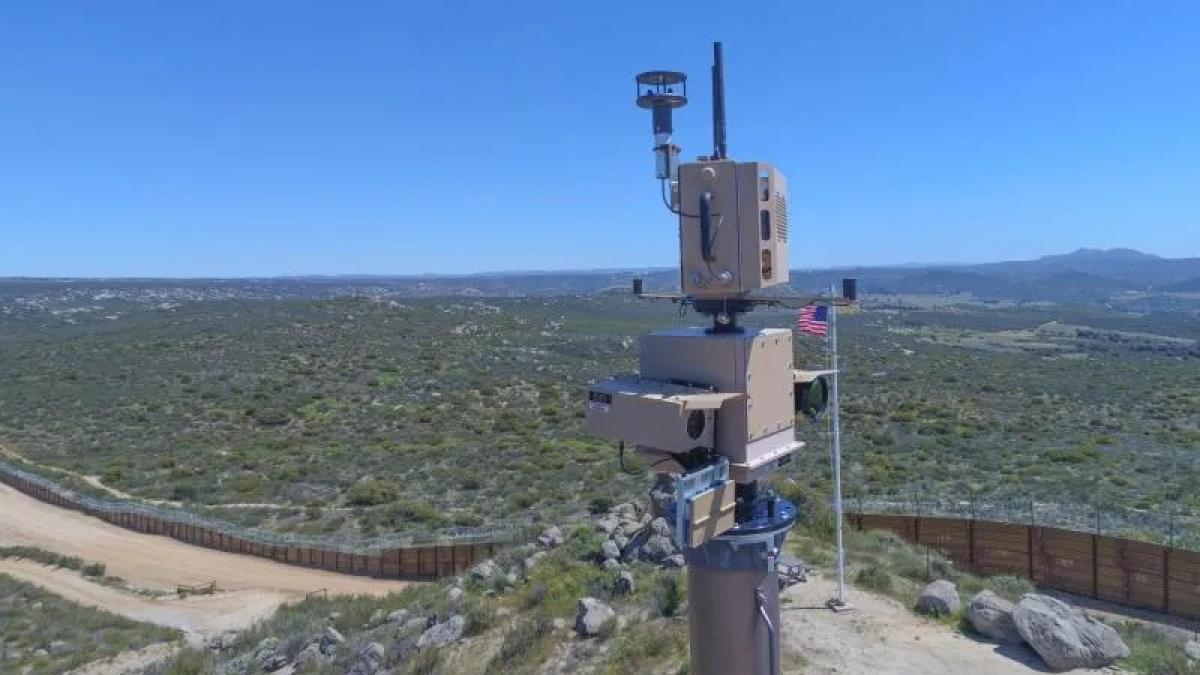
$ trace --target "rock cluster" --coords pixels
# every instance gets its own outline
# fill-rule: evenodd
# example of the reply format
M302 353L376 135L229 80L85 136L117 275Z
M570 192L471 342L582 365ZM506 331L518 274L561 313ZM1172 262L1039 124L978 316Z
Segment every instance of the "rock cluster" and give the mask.
M605 566L615 570L621 561L639 560L669 567L681 567L686 564L674 542L670 525L663 517L651 518L650 514L641 512L635 504L621 504L597 522L597 527L609 537L603 548ZM618 561L608 565L608 560Z
M370 642L362 648L359 652L356 660L347 672L348 675L374 675L379 672L383 665L385 656L385 651L382 645L377 642Z
M1039 655L1049 669L1060 672L1083 668L1104 668L1129 655L1129 649L1114 628L1052 597L1034 593L1025 594L1016 605L986 590L975 595L968 604L965 615L972 628L983 637L1002 644L1025 644ZM938 580L925 587L917 604L918 611L938 616L951 615L958 611L959 601L956 587L948 580Z
M538 543L544 547L552 549L562 545L565 541L565 537L562 532L557 526L551 526L542 533L538 538Z
M454 642L462 638L466 620L460 615L454 615L442 623L436 624L428 629L422 634L417 642L418 648L433 647L440 647Z

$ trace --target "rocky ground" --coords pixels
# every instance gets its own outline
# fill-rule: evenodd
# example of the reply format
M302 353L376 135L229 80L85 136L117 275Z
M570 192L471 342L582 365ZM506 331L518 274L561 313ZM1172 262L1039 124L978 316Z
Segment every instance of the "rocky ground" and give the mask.
M403 586L388 595L311 597L260 614L257 623L191 633L203 639L178 651L150 649L95 666L91 672L134 672L152 674L346 673L352 675L450 674L683 673L687 662L686 584L682 557L672 542L668 523L638 504L626 503L572 527L548 526L527 544L509 549L446 582ZM1008 600L985 589L964 602L958 596L966 577L960 573L923 587L912 602L851 588L852 611L834 613L824 606L836 588L825 570L781 592L784 673L908 673L993 675L1079 669L1073 672L1104 672L1106 666L1137 661L1112 627L1052 598L1033 594ZM101 587L76 573L9 561L34 580L68 575L74 592L131 594L126 590ZM803 523L792 536L793 542L813 539ZM162 608L153 607L162 623L179 626ZM1195 672L1138 668L1132 672ZM1200 663L1200 648L1191 646L1196 659L1185 663ZM122 530L127 536L162 540ZM1186 660L1181 644L1169 643ZM143 596L142 603L168 602ZM156 621L152 612L139 617Z

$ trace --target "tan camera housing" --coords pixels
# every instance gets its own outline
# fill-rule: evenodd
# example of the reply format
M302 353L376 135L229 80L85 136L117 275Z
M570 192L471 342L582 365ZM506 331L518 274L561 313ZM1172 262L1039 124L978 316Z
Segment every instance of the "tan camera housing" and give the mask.
M751 291L789 282L787 251L788 227L786 181L781 172L766 163L716 160L682 164L679 170L679 229L682 293L697 299L715 299L740 296ZM706 192L710 195L709 259L705 259L705 251L700 204Z
M801 446L794 437L794 386L792 333L786 329L747 330L739 333L713 333L701 328L680 328L648 334L642 339L639 377L623 376L591 386L585 425L590 433L661 452L680 453L700 447L713 450L730 461L730 476L737 482L754 481L790 461L791 453ZM689 437L685 429L688 410L712 410L713 418L701 438Z

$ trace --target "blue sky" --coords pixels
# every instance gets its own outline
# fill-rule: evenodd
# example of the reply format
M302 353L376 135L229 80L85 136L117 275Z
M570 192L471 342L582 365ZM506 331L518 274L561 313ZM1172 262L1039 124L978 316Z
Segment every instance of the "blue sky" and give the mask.
M1128 246L1171 257L1200 253L1200 2L1035 1L578 3L244 2L123 2L7 2L0 6L0 275L175 276L447 272L675 265L676 225L658 201L647 112L634 107L633 74L651 68L681 69L692 75L692 104L676 116L677 139L688 158L710 151L707 70L714 38L725 41L731 156L774 163L788 176L795 266L1016 259L1091 247Z

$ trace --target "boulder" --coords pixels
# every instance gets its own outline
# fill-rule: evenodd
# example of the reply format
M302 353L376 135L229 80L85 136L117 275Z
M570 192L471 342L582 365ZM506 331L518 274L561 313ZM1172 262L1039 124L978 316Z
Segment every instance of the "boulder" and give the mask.
M404 622L396 632L399 637L415 637L419 636L427 630L430 626L426 618L422 617L413 617Z
M670 474L664 473L656 474L655 482L650 491L651 507L653 515L657 516L661 516L667 513L670 505L674 500L675 479Z
M1013 613L1013 618L1019 634L1039 655L1050 668L1059 672L1080 668L1101 668L1129 655L1130 651L1115 629L1070 607L1064 603L1048 596L1030 593L1023 596Z
M605 558L601 564L602 568L608 571L615 571L621 569L621 564L618 559L610 558Z
M641 511L636 504L631 502L625 502L614 507L611 511L613 515L622 520L637 520Z
M457 606L461 603L464 596L464 592L462 588L456 587L451 587L447 592L447 602L453 607Z
M547 553L546 551L537 551L525 558L523 562L523 567L527 573L534 568L537 564Z
M256 646L252 660L260 669L269 672L273 672L282 668L288 663L287 657L279 652L279 647L280 643L277 638L271 637L264 639Z
M991 591L984 590L977 594L970 600L966 612L967 620L976 632L998 643L1019 644L1023 641L1013 620L1014 605Z
M621 523L619 519L614 515L607 515L597 520L596 524L598 528L607 535L612 535L620 527Z
M410 613L408 609L398 609L389 613L387 617L388 623L395 624L402 624L406 622Z
M655 534L670 538L673 533L670 524L662 517L657 517L651 521L650 528Z
M668 568L681 568L686 566L686 558L681 554L678 553L667 557L662 560L663 567Z
M372 642L366 645L359 653L356 661L347 672L348 675L375 675L382 667L384 662L385 652L384 648L380 643Z
M500 567L491 559L487 559L472 567L469 573L474 578L483 581L489 581L503 573Z
M629 571L622 571L617 576L614 583L613 595L624 595L632 593L635 588L635 583L633 574Z
M614 536L622 536L627 538L627 539L635 536L643 529L643 525L636 521L623 521Z
M444 646L461 639L465 624L465 618L460 615L454 615L444 622L430 627L422 634L417 643L420 648Z
M947 580L937 580L927 585L921 592L916 605L917 611L931 616L942 616L955 614L959 610L960 602L955 584Z
M619 546L612 540L607 540L602 546L602 554L604 559L619 559L621 556L621 551Z
M386 620L386 612L381 608L373 611L368 620L368 627L374 627L383 624Z
M338 645L345 643L345 638L334 627L330 626L324 630L319 642L319 651L325 655L332 655L336 652Z
M561 545L566 541L561 529L556 526L551 526L544 531L538 538L538 542L544 547L549 548L555 548Z
M634 529L628 534L630 538L623 552L626 558L658 563L667 557L677 552L673 539L670 526L664 518L654 518L646 528L632 522L628 524Z
M295 659L295 664L300 667L320 662L322 659L322 654L317 643L313 642L305 646L297 655Z
M616 619L615 611L608 605L600 600L590 597L585 597L580 600L577 607L577 614L575 624L575 630L582 637L592 637L598 635L603 631L605 626Z
M1200 641L1190 640L1184 645L1184 651L1188 658L1194 661L1200 661Z
M670 537L656 534L651 537L641 551L643 559L654 561L660 561L675 554L676 548L673 541Z

